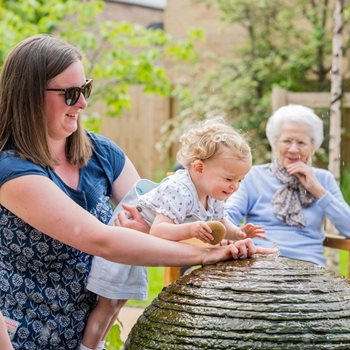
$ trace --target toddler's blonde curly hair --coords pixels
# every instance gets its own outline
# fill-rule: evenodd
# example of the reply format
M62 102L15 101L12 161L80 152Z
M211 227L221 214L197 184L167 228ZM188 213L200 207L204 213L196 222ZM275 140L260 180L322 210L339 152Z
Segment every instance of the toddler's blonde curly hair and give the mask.
M192 127L180 137L180 148L177 154L177 161L187 168L196 160L205 160L211 158L216 155L222 146L228 147L232 152L233 156L239 160L251 162L251 149L244 137L231 126L227 124L223 118L213 118L200 122Z

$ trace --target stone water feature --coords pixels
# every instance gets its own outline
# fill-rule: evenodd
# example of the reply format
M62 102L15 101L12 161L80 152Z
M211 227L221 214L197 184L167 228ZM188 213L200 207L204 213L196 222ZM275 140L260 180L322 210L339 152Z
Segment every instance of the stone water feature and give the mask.
M324 350L350 349L350 286L344 278L334 275L322 268L314 265L284 258L270 257L257 257L243 260L225 262L195 270L164 289L140 317L131 332L125 344L125 350L168 350L231 349L268 350L311 349Z

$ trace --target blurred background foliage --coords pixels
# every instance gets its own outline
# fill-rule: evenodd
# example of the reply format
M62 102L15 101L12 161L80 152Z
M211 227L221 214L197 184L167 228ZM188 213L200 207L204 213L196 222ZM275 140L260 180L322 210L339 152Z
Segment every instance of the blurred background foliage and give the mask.
M141 84L146 92L174 97L177 103L176 113L161 129L163 135L157 147L163 156L168 157L182 132L193 122L209 117L219 115L223 116L237 128L246 132L252 146L255 164L268 161L270 157L269 148L265 135L265 123L271 112L270 101L273 86L279 86L291 91L330 91L329 74L331 63L333 9L334 0L273 0L191 0L194 2L219 9L222 21L233 24L239 24L245 31L246 39L242 45L232 48L232 56L224 57L196 51L196 42L205 38L201 29L191 29L185 39L179 40L159 29L151 29L125 22L107 21L101 19L105 1L97 0L0 0L0 67L9 50L22 39L32 34L43 33L56 35L76 45L85 55L86 76L95 78L94 92L91 97L90 115L84 115L87 129L98 131L101 124L101 115L117 117L130 107L132 102L128 93L129 86ZM166 67L185 65L190 66L190 73L187 78L169 79ZM344 46L345 58L349 49L349 27L350 7L346 5L344 14L346 39ZM323 165L327 164L327 138L317 156L317 161ZM214 62L213 69L204 69L200 62L201 55ZM328 128L329 110L318 111ZM170 159L169 165L175 160Z
M294 92L303 91L330 91L330 78L329 74L331 63L333 13L334 1L322 0L295 0L291 1L279 0L192 0L195 2L218 8L221 12L221 20L233 24L239 24L244 29L247 40L239 47L232 48L232 57L211 57L216 64L215 69L204 72L200 65L197 72L193 71L192 81L197 83L191 85L191 94L179 99L179 113L163 127L163 137L159 145L160 149L169 148L188 125L195 121L215 115L220 115L231 121L234 126L246 132L252 146L255 163L262 163L270 160L269 146L265 134L266 121L271 113L271 93L274 86L278 86ZM350 9L348 5L344 12L346 40L344 47L344 57L349 48L349 21ZM325 139L324 146L317 155L317 162L327 165L327 152L328 139ZM329 117L329 110L315 110L323 119L328 131Z
M181 40L177 40L160 29L151 29L125 22L109 21L100 18L104 8L104 1L96 0L83 1L75 0L0 0L0 67L11 48L21 40L33 34L44 33L56 36L68 41L78 47L85 54L85 68L86 76L95 78L94 91L91 97L90 104L95 112L89 116L85 115L87 127L95 131L99 129L101 115L100 111L109 116L119 116L132 105L127 89L132 85L142 85L146 92L169 96L174 95L180 95L167 76L164 66L164 62L190 61L195 59L194 42L203 38L202 30L194 29L189 31L187 38Z

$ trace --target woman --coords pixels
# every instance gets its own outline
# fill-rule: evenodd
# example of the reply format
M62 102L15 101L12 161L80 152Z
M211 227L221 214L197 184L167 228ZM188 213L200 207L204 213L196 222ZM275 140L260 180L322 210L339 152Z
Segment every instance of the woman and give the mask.
M86 290L85 286L93 254L119 263L139 265L189 265L213 263L217 261L268 251L255 248L250 239L225 247L205 249L164 240L126 228L106 225L113 211L109 203L110 199L117 203L133 185L138 176L136 170L121 149L107 139L82 129L79 115L86 108L93 82L86 79L80 53L69 44L45 35L37 35L24 40L12 50L3 67L0 79L0 294L0 310L14 326L12 338L13 349L78 350L87 317L96 299L95 295ZM120 224L146 231L147 227L137 214L137 210L129 208L133 221L122 214L119 218Z
M289 105L280 108L269 118L266 128L266 133L273 152L273 160L271 164L267 164L254 166L242 182L240 188L227 202L226 208L232 221L237 224L244 218L251 223L263 226L266 232L266 240L255 239L255 244L266 246L277 245L280 250L280 256L307 261L321 265L325 265L325 258L323 254L323 243L325 236L323 227L326 216L344 236L350 236L350 210L341 193L333 175L329 171L312 167L312 157L323 141L323 124L320 118L309 108L298 105Z

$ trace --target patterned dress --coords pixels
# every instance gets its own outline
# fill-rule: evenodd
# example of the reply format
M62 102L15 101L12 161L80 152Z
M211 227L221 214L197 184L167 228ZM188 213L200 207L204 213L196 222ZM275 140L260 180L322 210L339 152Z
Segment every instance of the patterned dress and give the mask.
M0 310L16 327L12 340L15 350L78 350L88 314L95 303L95 295L86 290L85 286L91 263L92 256L58 241L33 228L4 207L0 206ZM109 202L112 192L112 183L119 175L125 165L125 155L116 145L101 136L89 133L93 146L93 155L86 166L81 169L78 189L74 190L66 185L55 172L46 167L41 167L17 157L12 150L0 152L0 186L7 181L17 177L33 174L48 177L73 200L101 221L107 223L112 213L112 209Z

